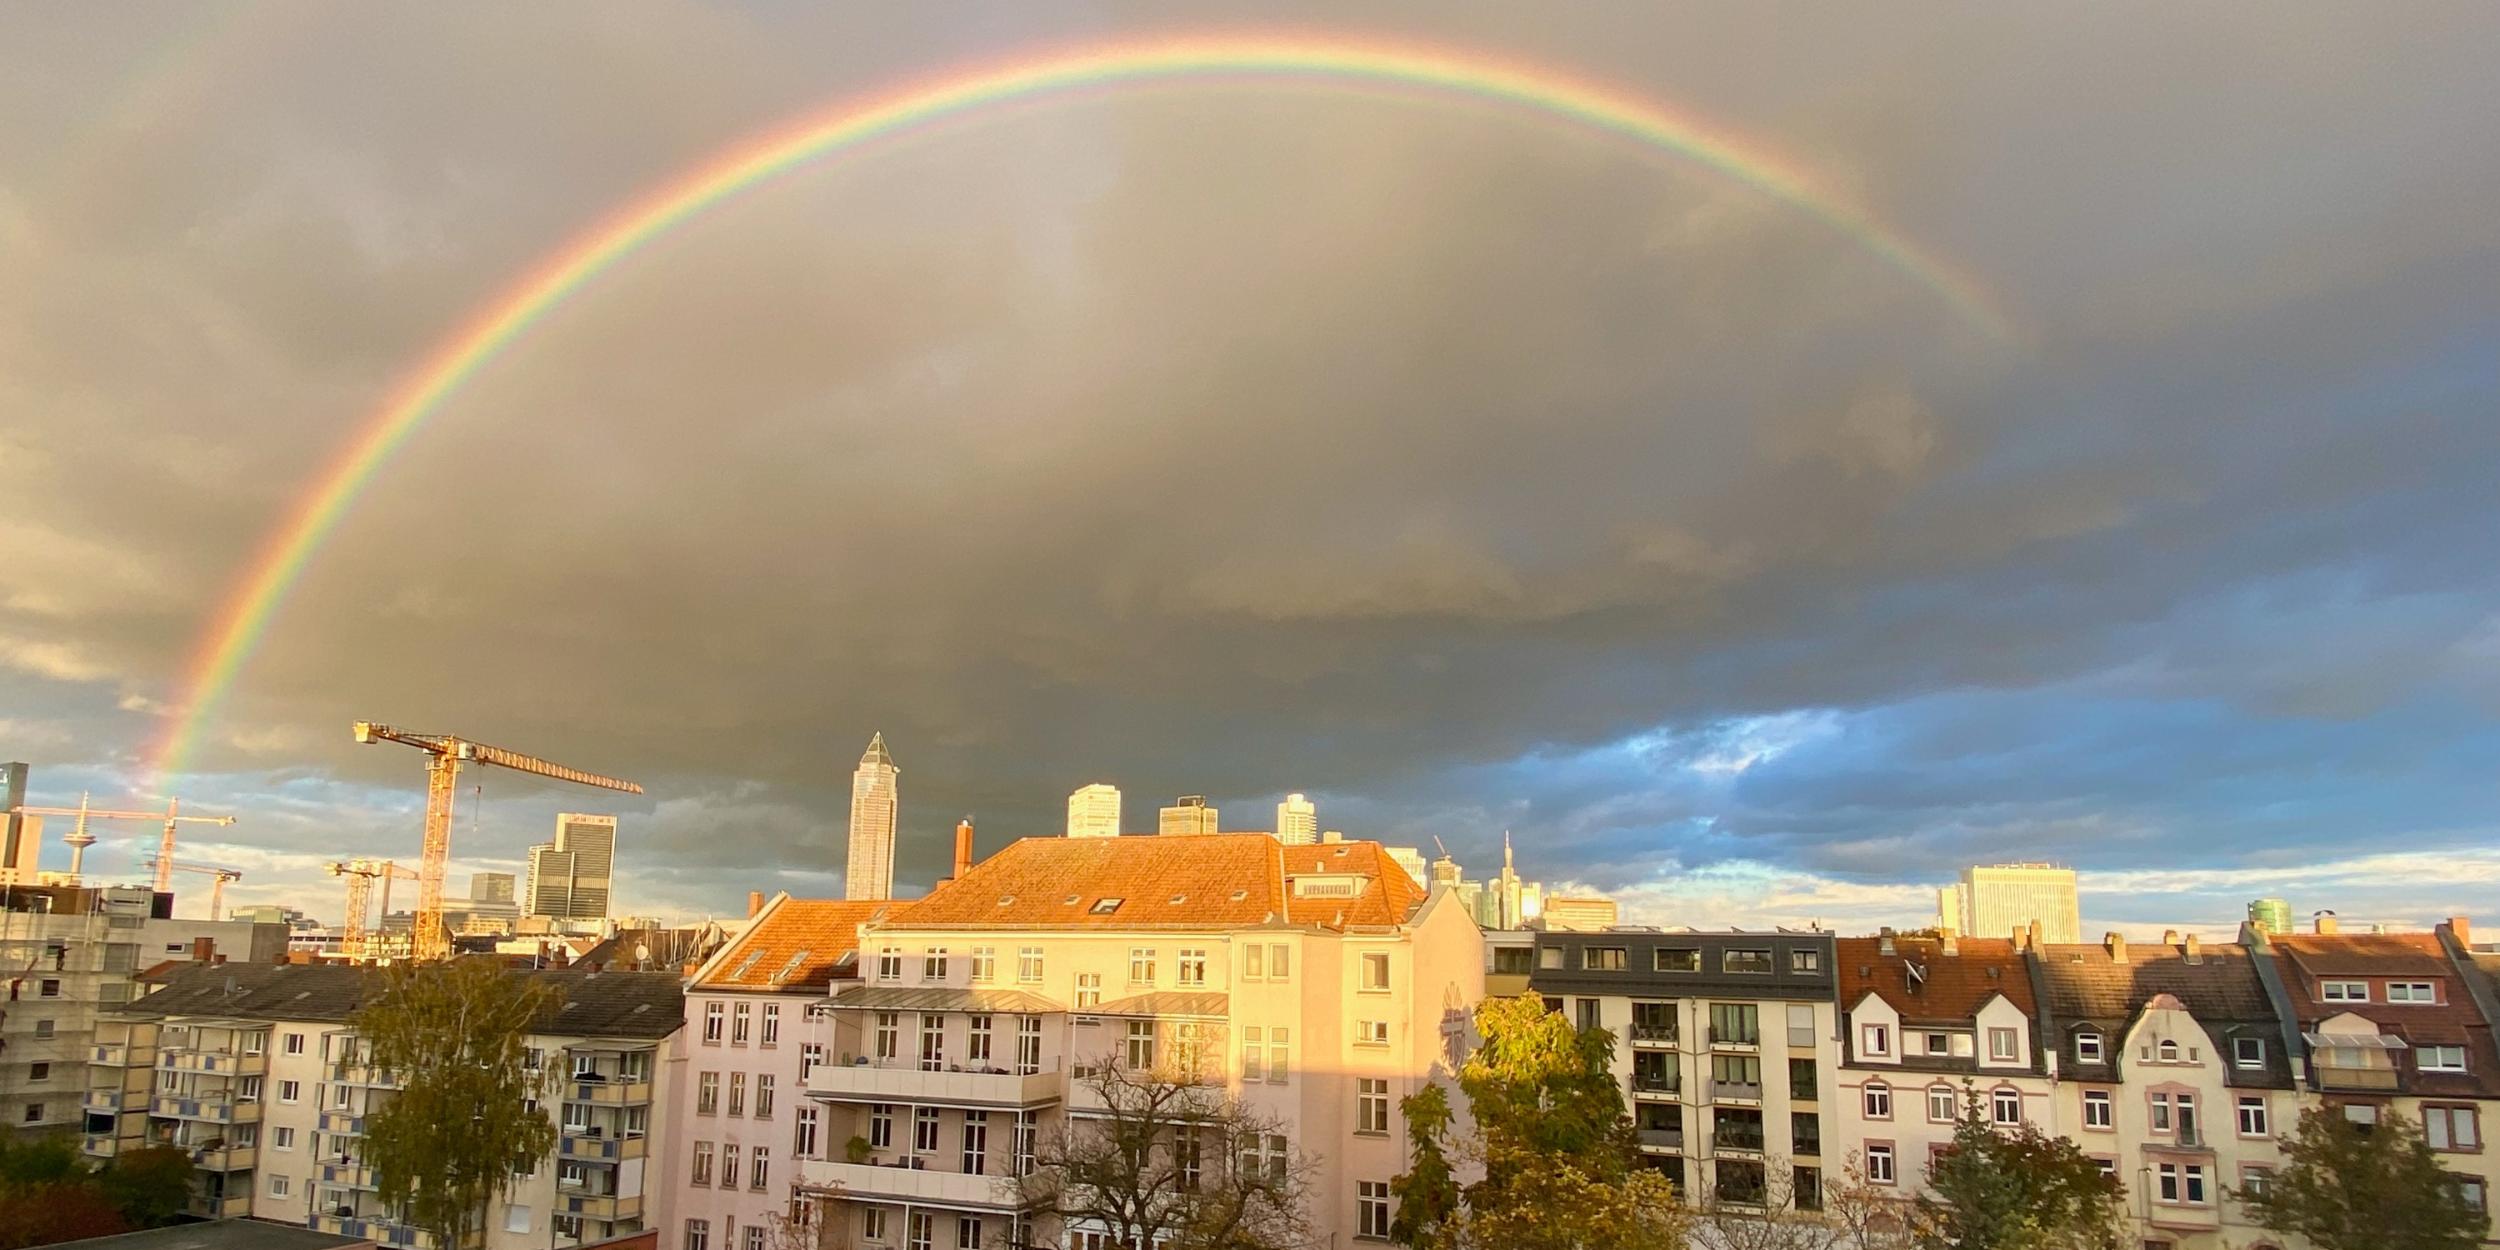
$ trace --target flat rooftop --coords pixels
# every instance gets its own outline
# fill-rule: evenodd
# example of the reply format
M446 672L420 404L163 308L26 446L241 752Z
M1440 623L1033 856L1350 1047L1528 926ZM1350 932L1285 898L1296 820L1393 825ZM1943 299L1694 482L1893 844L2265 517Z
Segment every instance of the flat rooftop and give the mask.
M301 1226L245 1219L227 1219L174 1225L111 1236L59 1243L61 1247L76 1247L80 1250L336 1250L341 1247L372 1245L370 1241L323 1232Z

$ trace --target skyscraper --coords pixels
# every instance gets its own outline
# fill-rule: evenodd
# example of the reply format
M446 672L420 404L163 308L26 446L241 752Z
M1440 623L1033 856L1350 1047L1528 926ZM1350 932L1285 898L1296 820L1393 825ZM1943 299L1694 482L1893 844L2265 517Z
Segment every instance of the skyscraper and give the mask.
M1213 833L1218 832L1217 809L1208 806L1204 795L1186 795L1180 797L1174 805L1161 808L1159 814L1158 835Z
M1318 833L1315 805L1302 793L1290 793L1276 808L1275 837L1286 845L1310 844L1316 841Z
M618 818L608 815L564 813L558 815L554 841L531 847L526 901L529 914L563 920L601 920L609 916ZM509 874L478 874L472 878L472 892L480 888L480 878L488 879L484 888L511 890ZM500 887L490 879L501 877Z
M896 826L899 802L898 773L879 731L873 737L854 775L844 896L850 900L879 900L892 898Z
M469 880L469 897L473 902L512 903L516 901L516 881L513 874L498 872L481 872L472 874Z
M1121 796L1117 787L1106 783L1093 783L1074 791L1069 797L1066 828L1066 836L1073 838L1086 837L1116 837L1120 834Z
M1976 866L1966 869L1958 888L1948 887L1951 898L1940 892L1942 920L1963 935L1990 938L2009 936L2017 929L2027 929L2035 920L2041 927L2040 942L2074 945L2082 940L2076 875L2073 869L2045 863L2028 862Z
M531 846L529 854L527 892L528 913L535 916L568 918L571 910L571 889L574 870L574 855L549 843Z

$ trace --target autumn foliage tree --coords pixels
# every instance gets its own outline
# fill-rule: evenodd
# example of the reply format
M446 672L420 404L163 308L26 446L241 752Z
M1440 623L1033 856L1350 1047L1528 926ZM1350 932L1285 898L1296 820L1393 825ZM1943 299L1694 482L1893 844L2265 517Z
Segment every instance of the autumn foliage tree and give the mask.
M2013 1126L1996 1126L1975 1091L1967 1096L1952 1142L1930 1166L1927 1188L1913 1208L1915 1244L1922 1250L2116 1250L2126 1242L2121 1186L2071 1140L2045 1135L2027 1121Z
M2487 1218L2469 1204L2411 1120L2388 1114L2375 1126L2358 1125L2332 1107L2304 1110L2293 1134L2280 1139L2285 1162L2263 1186L2234 1192L2256 1222L2275 1232L2301 1237L2323 1250L2466 1250L2481 1243Z
M537 1017L554 1006L555 988L508 971L491 959L467 959L441 963L392 965L379 992L350 1021L375 1067L396 1076L400 1089L367 1116L362 1153L376 1172L380 1196L448 1250L461 1250L479 1240L489 1202L509 1191L515 1166L544 1157L555 1144L555 1124L535 1103L551 1092L555 1065L530 1065L526 1040Z
M1689 1221L1666 1177L1642 1165L1613 1065L1614 1039L1605 1030L1578 1030L1535 997L1488 999L1476 1012L1479 1045L1458 1074L1473 1132L1458 1134L1453 1110L1441 1086L1429 1086L1404 1101L1413 1164L1391 1184L1397 1207L1392 1238L1414 1250L1684 1250ZM1480 1180L1459 1182L1461 1165L1480 1172Z

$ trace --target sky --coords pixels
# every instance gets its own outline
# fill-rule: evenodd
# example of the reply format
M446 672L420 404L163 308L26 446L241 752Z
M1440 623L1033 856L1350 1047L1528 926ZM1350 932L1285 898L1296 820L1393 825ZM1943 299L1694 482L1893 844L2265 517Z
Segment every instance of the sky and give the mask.
M748 890L839 891L851 769L876 730L901 766L903 889L926 888L968 814L982 851L1059 829L1070 789L1113 781L1137 830L1174 794L1208 794L1232 829L1266 829L1284 791L1312 794L1325 829L1450 852L1482 876L1510 833L1525 876L1616 895L1641 924L1919 924L1963 864L2051 859L2082 872L2086 928L2230 930L2252 896L2416 927L2500 896L2500 151L2500 13L2484 5L2276 6L2267 16L2133 4L2006 7L1335 5L431 5L234 4L0 8L0 756L33 765L33 799L238 813L233 828L189 827L184 856L244 869L228 900L338 913L334 857L417 857L423 757L349 741L352 720L455 733L645 785L638 800L477 769L464 778L452 873L515 869L561 809L621 816L619 907L641 915L737 914ZM311 561L179 775L155 775L152 749L187 709L186 665L271 531L435 345L564 242L640 194L789 121L980 62L1208 31L1288 34L1480 53L1554 68L1742 136L1971 279L2013 326L1999 336L1825 220L1704 166L1525 111L1291 82L1214 81L1081 93L976 113L805 168L697 217L570 299L461 390L388 462ZM126 878L153 829L114 826L89 865Z

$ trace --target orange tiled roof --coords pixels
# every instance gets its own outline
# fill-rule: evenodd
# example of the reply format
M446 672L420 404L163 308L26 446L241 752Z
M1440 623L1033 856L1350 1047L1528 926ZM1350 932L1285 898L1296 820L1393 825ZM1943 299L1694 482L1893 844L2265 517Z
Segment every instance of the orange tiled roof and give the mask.
M1912 1021L1955 1021L1973 1019L1990 998L2002 992L2026 1017L2036 1014L2034 997L2023 956L2010 939L1961 938L1956 956L1943 956L1940 939L1904 936L1893 938L1895 954L1883 955L1880 937L1838 938L1836 944L1839 1004L1845 1012L1871 991ZM1924 965L1925 981L1912 992L1908 965Z
M888 922L899 927L1039 929L1245 928L1277 923L1331 927L1388 926L1407 921L1425 894L1376 842L1347 842L1287 848L1265 832L1074 839L1051 837L1021 839L915 903L900 906ZM1289 876L1357 877L1350 896L1304 896L1288 888Z
M857 949L859 926L875 918L878 912L903 905L880 900L866 901L798 899L783 896L770 905L744 932L727 944L690 988L822 993L834 978L835 966Z

